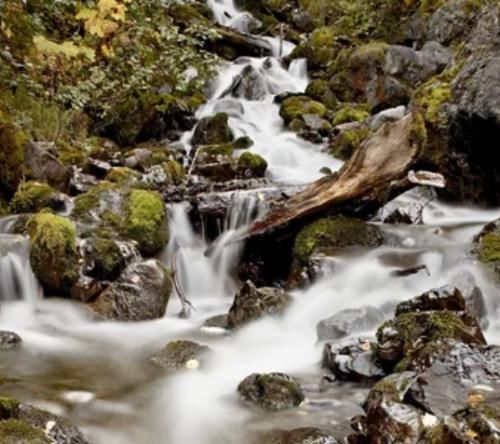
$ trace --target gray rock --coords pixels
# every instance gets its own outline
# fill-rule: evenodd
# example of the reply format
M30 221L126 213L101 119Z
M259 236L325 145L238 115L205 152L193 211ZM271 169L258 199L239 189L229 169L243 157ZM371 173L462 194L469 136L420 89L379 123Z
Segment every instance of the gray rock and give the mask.
M173 371L186 369L195 370L201 365L204 355L210 352L210 348L192 341L186 340L170 341L161 352L154 356L151 360L156 366L168 371Z
M471 8L467 6L470 4L470 0L451 0L443 4L430 18L427 23L426 30L427 39L436 41L446 45L466 34L471 28L474 18L473 14L471 14Z
M256 405L265 410L278 411L287 409L299 406L304 399L304 395L300 383L297 379L281 373L271 373L267 374L253 374L244 379L238 386L238 391L243 399Z
M265 316L282 314L292 301L291 296L282 289L267 287L257 288L251 281L247 281L241 288L235 296L233 303L228 314L228 328L232 329L240 327L247 323Z
M247 12L243 12L233 17L227 25L232 28L237 30L242 33L252 33L262 26L262 22L255 18L254 16Z
M458 288L451 286L445 286L437 289L430 290L415 298L400 303L396 308L395 315L398 316L405 313L415 312L447 310L456 311L464 311L466 308L465 300L461 292Z
M20 336L13 332L7 331L0 331L0 351L11 350L20 347L22 340Z
M241 117L244 113L244 108L242 104L239 100L232 98L227 98L223 99L216 102L213 109L215 113L223 112L227 114L231 117Z
M290 430L274 430L261 434L255 444L340 444L335 438L325 431L315 428L306 427L308 428L302 428Z
M370 122L370 129L374 131L378 130L381 126L387 122L394 122L401 119L405 116L406 112L406 107L402 105L397 107L384 110L380 112L373 117Z
M25 150L25 166L26 176L32 179L44 182L60 190L66 190L69 184L71 177L71 170L60 162L56 157L57 151L54 143L42 142L27 142Z
M234 138L233 133L229 127L228 120L228 115L224 113L218 113L212 116L202 118L198 123L194 131L193 137L191 141L192 145L214 145L230 143Z
M267 92L267 89L265 77L255 68L251 65L246 65L239 75L235 77L232 84L223 95L231 93L234 97L241 98L248 100L259 100L266 96Z
M328 318L317 323L317 332L318 340L326 340L339 339L354 333L366 331L373 329L383 322L384 316L380 310L371 306L365 306L363 307L343 310Z
M159 261L151 259L143 262L134 262L127 267L116 281L109 286L94 302L88 305L93 312L106 319L122 321L141 321L157 319L164 316L172 288L172 282L170 273Z

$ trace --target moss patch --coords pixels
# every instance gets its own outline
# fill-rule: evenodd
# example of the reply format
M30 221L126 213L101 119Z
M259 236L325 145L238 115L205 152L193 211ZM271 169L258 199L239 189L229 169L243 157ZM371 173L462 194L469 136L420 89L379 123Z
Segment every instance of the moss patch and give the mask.
M286 99L283 102L280 109L280 115L286 123L288 123L307 114L314 114L323 117L326 115L327 111L326 107L321 103L313 100L306 96L294 96Z
M159 252L165 246L168 241L168 236L167 219L165 205L160 195L152 191L138 190L132 190L129 195L126 204L125 212L126 218L124 227L127 238L135 240L141 253L145 255L153 255Z
M332 155L342 160L348 160L369 134L369 130L364 127L360 127L344 131L343 131L334 138L329 146L329 149Z
M49 289L58 293L66 293L78 276L78 256L76 246L76 231L75 226L69 219L46 212L42 212L34 216L29 220L27 228L30 236L30 257L33 270L42 283Z
M14 213L22 213L35 212L47 207L53 208L56 201L56 193L54 189L47 184L34 181L28 181L20 186L13 198L10 204L10 210Z
M359 122L363 121L369 117L370 115L366 108L361 105L345 105L338 109L335 113L332 123L334 126L349 122Z
M261 156L257 154L246 151L238 159L238 168L244 171L251 172L252 176L263 177L267 169L268 165L267 161Z
M51 440L47 437L43 431L34 427L23 421L12 419L0 421L0 442L3 444L50 444Z

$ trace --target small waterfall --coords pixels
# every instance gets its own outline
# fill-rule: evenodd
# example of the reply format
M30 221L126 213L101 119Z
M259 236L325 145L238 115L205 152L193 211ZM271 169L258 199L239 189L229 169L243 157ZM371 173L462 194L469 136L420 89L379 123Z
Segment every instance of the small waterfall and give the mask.
M261 201L256 193L246 192L236 192L231 195L232 203L226 216L222 233L216 241L211 245L203 237L196 234L192 227L188 216L189 208L189 203L174 204L170 208L170 230L172 234L164 260L175 269L178 283L188 299L194 301L204 298L218 298L222 296L231 297L237 287L234 276L234 268L238 261L242 246L240 242L233 242L233 239L253 221L262 215L266 208L265 202Z
M29 240L25 237L16 235L0 234L0 302L23 300L33 304L41 296L41 290L38 282L32 271L29 258Z

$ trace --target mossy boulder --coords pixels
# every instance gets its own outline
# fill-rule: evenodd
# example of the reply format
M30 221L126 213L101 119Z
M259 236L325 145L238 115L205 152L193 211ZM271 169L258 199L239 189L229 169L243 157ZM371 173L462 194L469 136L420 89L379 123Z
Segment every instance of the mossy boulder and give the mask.
M30 218L27 228L30 238L30 257L33 270L44 286L50 291L58 293L67 293L78 277L79 272L78 255L76 245L76 227L69 219L46 212L42 212Z
M313 114L323 118L327 112L326 106L306 96L293 96L287 98L282 102L280 110L280 115L287 125L295 119L300 119L309 114Z
M114 183L127 186L132 186L136 184L141 177L140 173L132 169L125 167L115 167L110 170L107 174L104 180Z
M247 152L242 153L238 160L238 169L244 177L264 177L267 169L268 165L267 161L261 156L257 154L253 153L247 151Z
M92 265L92 267L89 274L99 280L112 280L116 279L124 268L126 264L125 258L121 251L120 247L116 241L112 239L102 238L92 238L89 243L90 256L89 260Z
M485 340L478 322L474 317L449 311L432 311L428 312L413 312L401 314L392 320L385 322L377 331L378 346L376 352L378 359L389 369L396 367L397 371L411 370L415 367L421 368L427 365L426 360L434 353L434 349L441 350L443 341L452 340L468 344L486 344Z
M178 185L182 183L186 175L185 169L177 160L170 159L165 162L161 164L169 182L173 184Z
M335 113L332 123L334 126L350 122L361 122L368 118L370 115L366 108L366 106L353 104L345 104L338 109Z
M500 280L500 219L497 219L484 227L480 234L476 237L473 252L479 261L490 270L497 280Z
M313 79L308 85L306 89L305 94L315 100L324 104L327 108L331 109L335 109L338 105L338 99L329 86L328 80L320 79Z
M161 251L168 241L168 230L166 208L162 198L159 193L143 190L131 190L127 199L125 206L125 223L124 221L125 236L137 242L139 251L144 255L149 256L153 255Z
M371 132L363 125L354 124L344 128L331 138L328 147L331 154L335 157L342 160L348 160L354 153L361 144L368 136Z
M17 417L19 411L20 403L17 399L9 397L3 397L3 395L0 399L0 420L3 420Z
M174 371L187 369L190 370L195 370L199 368L202 360L205 355L210 352L210 347L188 340L176 340L168 343L162 351L161 351L150 360L157 366L168 371Z
M0 442L3 444L51 444L52 441L49 438L42 430L34 427L27 423L26 422L14 419L10 419L8 420L0 421Z
M0 111L0 184L7 192L11 193L15 192L23 176L23 165L24 161L25 147L27 140L26 136L5 118Z
M279 411L299 406L305 398L299 380L281 373L270 373L266 374L253 374L244 379L238 386L238 391L243 399L256 405L265 410L272 411Z
M63 203L58 193L49 185L44 183L33 181L29 181L20 185L13 198L10 204L10 211L17 214L24 213L37 212L45 208L57 209L61 207Z
M333 254L347 248L373 248L379 246L383 243L384 239L382 232L377 226L366 223L360 220L340 216L337 217L321 219L302 229L296 237L293 252L294 258L300 263L306 265L313 254L323 254L328 255Z
M198 123L195 129L191 143L194 145L215 145L226 144L232 142L234 138L233 133L229 126L228 122L229 116L225 113L218 113L213 116L202 118Z

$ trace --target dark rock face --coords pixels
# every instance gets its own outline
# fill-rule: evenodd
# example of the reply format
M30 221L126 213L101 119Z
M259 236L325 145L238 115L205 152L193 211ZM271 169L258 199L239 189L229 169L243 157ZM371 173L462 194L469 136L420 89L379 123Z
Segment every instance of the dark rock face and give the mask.
M385 372L379 364L373 351L376 346L367 339L357 339L339 343L328 343L324 345L322 360L322 367L332 372L337 379L349 381L371 381L379 379L385 376Z
M267 315L278 315L284 312L293 299L284 290L275 288L267 287L257 288L251 281L247 281L241 288L235 296L233 303L229 311L228 320L228 327L231 329L237 328L247 323Z
M147 260L147 261L131 263L123 272L118 279L99 295L95 301L89 305L92 311L106 319L122 321L142 321L160 318L164 315L172 288L172 282L169 271L157 260Z
M231 93L234 97L247 99L248 100L261 100L267 93L267 88L264 76L256 69L251 65L247 65L234 80L227 93Z
M396 308L395 314L398 316L405 313L414 312L432 311L437 310L464 311L466 308L465 300L462 294L458 288L449 286L445 286L440 288L431 290L417 297L399 304Z
M199 367L203 357L206 353L210 351L210 348L192 341L186 340L177 340L168 343L165 348L151 359L154 364L163 369L169 371L173 371L185 369L195 370Z
M31 179L45 182L57 189L62 190L66 190L71 178L71 173L70 169L62 164L57 158L55 154L55 145L51 143L35 142L30 142L26 144L25 155L25 167L28 175Z
M271 373L267 374L253 374L244 379L238 386L238 391L243 399L256 405L265 410L274 411L278 411L296 407L301 404L304 399L304 395L298 380L282 373Z
M16 349L21 346L22 340L20 336L13 332L7 331L0 331L0 351Z
M384 321L383 313L375 307L369 306L365 306L354 309L345 309L326 319L321 321L317 325L317 330L318 340L327 340L340 339L353 333L366 331L374 328Z
M234 137L232 132L228 124L228 115L224 113L218 113L213 116L204 118L199 121L195 129L192 140L192 145L214 145L230 143Z

